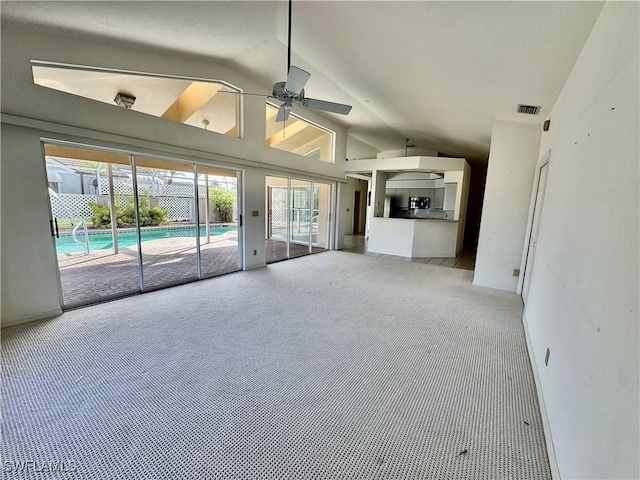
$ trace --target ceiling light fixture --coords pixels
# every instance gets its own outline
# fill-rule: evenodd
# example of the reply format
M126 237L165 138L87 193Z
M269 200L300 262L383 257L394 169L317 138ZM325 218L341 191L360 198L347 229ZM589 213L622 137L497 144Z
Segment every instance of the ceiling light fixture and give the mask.
M124 94L119 92L114 99L115 103L119 106L123 107L127 109L131 109L134 104L136 97L134 97L130 95Z

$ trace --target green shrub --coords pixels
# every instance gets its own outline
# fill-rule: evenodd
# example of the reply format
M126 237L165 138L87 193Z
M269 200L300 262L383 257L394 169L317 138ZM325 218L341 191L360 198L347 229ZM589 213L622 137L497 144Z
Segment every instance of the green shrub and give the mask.
M139 200L139 217L141 226L152 226L159 225L167 220L167 212L163 207L157 206L150 208L148 206L148 199L141 197ZM92 211L92 222L94 227L99 228L111 228L111 217L109 205L100 205L90 201L89 206ZM133 201L131 201L124 210L118 204L115 208L117 227L134 227L136 218Z
M236 192L235 190L229 190L216 187L211 187L209 190L209 201L210 217L214 222L218 223L233 222L233 209Z
M111 225L111 218L110 209L108 205L100 205L94 202L89 202L88 205L92 211L92 216L91 220L94 227L99 228L109 228ZM122 213L122 209L118 206L116 206L116 215L119 219Z

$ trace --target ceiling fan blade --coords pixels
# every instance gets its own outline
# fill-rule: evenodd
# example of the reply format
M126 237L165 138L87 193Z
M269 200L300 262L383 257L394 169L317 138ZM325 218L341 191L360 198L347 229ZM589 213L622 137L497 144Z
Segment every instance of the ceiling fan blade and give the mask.
M278 111L275 122L280 122L285 121L288 119L290 111L291 111L291 105L287 105L285 102L278 110Z
M219 90L217 93L229 94L247 96L257 96L269 98L275 98L271 96L273 95L257 93L242 92Z
M309 108L316 109L324 111L346 115L351 111L352 107L351 105L342 104L321 100L310 98L305 98L301 103L305 106Z
M302 91L305 85L310 77L310 73L307 72L295 66L291 66L287 78L285 86L285 90L295 95L299 95Z

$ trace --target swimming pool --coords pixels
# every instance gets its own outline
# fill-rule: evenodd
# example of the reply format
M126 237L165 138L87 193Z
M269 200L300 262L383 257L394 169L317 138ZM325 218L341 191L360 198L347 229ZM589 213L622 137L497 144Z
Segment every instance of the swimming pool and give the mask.
M173 238L180 237L191 238L195 237L196 228L192 226L190 227L155 227L141 230L141 238L142 242L151 240ZM91 251L109 249L113 248L113 242L112 235L110 230L90 230L88 237ZM57 254L80 253L84 253L84 247L80 244L74 242L71 234L62 234L56 240ZM118 230L118 244L120 248L125 248L131 246L136 245L137 238L135 229L128 228ZM224 233L237 230L237 227L227 225L210 226L210 236L216 236L223 235ZM206 235L206 227L200 226L199 233L202 238ZM81 229L78 229L77 234L78 240L83 241L84 235Z

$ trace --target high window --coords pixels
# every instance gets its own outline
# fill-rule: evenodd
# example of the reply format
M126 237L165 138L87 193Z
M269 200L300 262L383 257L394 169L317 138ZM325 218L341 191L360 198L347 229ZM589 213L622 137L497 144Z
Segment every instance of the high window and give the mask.
M239 137L240 114L238 89L222 81L185 78L136 72L132 72L38 62L32 62L32 71L35 84L57 90L189 125L233 137Z
M268 103L266 103L266 144L271 147L329 163L333 163L334 151L334 132L312 123L292 113L286 122L275 122L278 108Z

